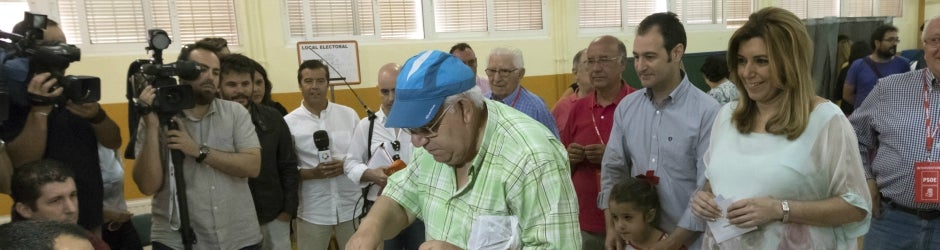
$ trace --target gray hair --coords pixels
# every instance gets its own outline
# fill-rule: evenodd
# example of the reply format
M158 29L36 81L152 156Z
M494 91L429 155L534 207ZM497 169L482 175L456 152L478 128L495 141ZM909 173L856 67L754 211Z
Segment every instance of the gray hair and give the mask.
M581 61L582 55L585 54L587 49L586 48L581 50L580 50L574 55L572 63L572 71L575 72L576 72Z
M484 98L482 91L478 86L473 86L472 88L464 92L457 94L452 95L447 97L444 102L444 106L456 103L458 101L462 98L468 99L478 108L483 108Z
M524 63L523 58L522 51L516 48L497 47L490 51L489 58L496 56L512 56L513 62L514 67L519 68L524 68Z
M927 36L927 31L928 31L930 26L933 21L940 19L940 15L937 15L927 20L924 25L921 36L924 41L925 42L926 42Z

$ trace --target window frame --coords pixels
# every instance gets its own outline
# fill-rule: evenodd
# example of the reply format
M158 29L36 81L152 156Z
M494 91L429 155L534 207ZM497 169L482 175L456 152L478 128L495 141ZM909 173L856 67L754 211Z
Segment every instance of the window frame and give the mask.
M548 6L552 0L539 0L541 5L541 20L542 26L541 30L495 31L495 16L493 12L494 0L486 0L487 31L477 32L435 32L435 20L433 0L419 0L421 7L420 17L422 24L423 34L421 38L410 39L398 38L381 38L381 18L377 12L378 8L374 8L373 23L376 27L374 34L368 35L312 36L313 31L309 14L309 6L314 0L301 0L301 5L304 13L304 37L296 37L291 34L287 0L280 0L282 15L282 28L287 46L292 46L298 42L320 40L356 40L361 44L393 44L400 43L404 44L425 41L435 41L465 39L471 39L479 41L517 39L524 40L548 38L548 31L551 27L549 10Z
M694 32L724 31L736 29L741 25L728 24L727 0L711 0L713 6L720 1L721 8L712 8L712 18L716 23L699 24L690 22L680 15L679 18L683 25L687 33ZM605 34L618 33L634 34L638 25L630 25L626 17L629 11L625 3L632 0L620 0L621 18L621 22L620 27L586 28L576 27L579 37L592 37ZM678 14L677 9L679 8L675 0L665 0L667 10ZM755 7L758 3L757 0L749 0L751 3L751 9L748 13L753 13ZM581 21L580 11L576 11L577 21ZM580 1L590 1L588 0L577 0ZM684 1L683 3L689 3Z
M78 30L74 32L80 34L82 40L80 44L76 44L71 40L67 41L71 44L74 44L82 50L83 55L122 55L139 54L143 57L148 57L151 52L144 49L149 45L146 41L138 42L105 43L95 44L91 43L91 36L89 30L88 17L85 6L85 0L74 0L73 2L76 6L76 16L71 18L73 18L78 22L70 24ZM170 46L164 50L164 54L178 52L184 44L180 41L181 31L179 19L174 17L179 15L176 6L176 0L166 0L170 17L170 27L158 27L168 32L172 42ZM238 37L238 43L229 43L229 50L237 51L241 49L241 44L245 42L245 37L242 35L245 31L244 18L237 13L244 11L244 7L241 1L233 0L224 0L231 2L233 7L232 14L235 21L234 26L235 36ZM144 29L142 32L146 33L148 29L158 28L154 26L156 22L153 12L151 0L138 0L141 7L141 12L143 17ZM59 19L64 19L58 1L55 5L56 10L59 14ZM172 62L173 58L164 58Z

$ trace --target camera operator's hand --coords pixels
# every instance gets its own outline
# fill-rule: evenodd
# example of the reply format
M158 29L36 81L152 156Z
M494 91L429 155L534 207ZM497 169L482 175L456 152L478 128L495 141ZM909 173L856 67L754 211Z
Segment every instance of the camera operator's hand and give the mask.
M194 158L199 155L199 150L200 146L195 142L189 134L184 123L177 118L174 118L172 122L174 122L178 125L179 129L175 130L167 130L167 148L179 150L186 155Z
M62 94L64 88L58 88L52 92L48 91L57 83L56 79L51 77L51 73L46 72L46 73L37 74L32 78L27 87L27 91L31 94L37 95L48 99L52 99L56 98ZM39 108L37 111L47 113L51 111L52 107L51 103L47 105L37 106L33 106L34 109Z
M82 118L86 119L90 119L96 116L100 112L104 112L100 110L100 106L97 102L78 104L75 103L70 100L68 100L66 104L66 108L72 113Z
M139 100L144 104L148 106L152 106L152 104L156 96L156 89L149 85L147 85L141 92L139 96Z

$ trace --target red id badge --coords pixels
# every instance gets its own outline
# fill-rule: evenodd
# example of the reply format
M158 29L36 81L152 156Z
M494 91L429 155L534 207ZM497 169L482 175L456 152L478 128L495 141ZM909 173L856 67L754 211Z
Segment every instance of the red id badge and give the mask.
M915 185L914 186L915 202L920 203L940 203L940 162L916 162L914 166L915 173L914 176Z

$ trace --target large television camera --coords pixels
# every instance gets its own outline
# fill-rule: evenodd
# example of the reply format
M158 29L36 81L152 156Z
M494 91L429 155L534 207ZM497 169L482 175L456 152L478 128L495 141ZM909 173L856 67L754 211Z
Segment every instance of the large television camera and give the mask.
M162 115L172 115L195 106L194 92L191 86L178 84L174 76L184 80L196 80L201 73L200 66L193 61L182 60L172 63L164 64L162 52L172 43L168 35L163 29L149 29L148 34L148 45L147 50L153 50L152 59L140 59L131 64L131 69L139 68L139 71L130 73L142 76L142 80L134 83L137 95L144 89L144 83L148 83L156 89L156 96L151 106L152 111Z
M12 57L24 57L29 58L29 75L48 72L58 81L49 91L54 91L59 88L63 88L63 92L59 100L45 100L31 95L30 99L43 102L55 102L69 100L75 103L87 103L100 101L101 89L100 78L92 76L83 76L65 75L65 71L69 66L71 62L79 61L82 53L78 47L58 41L44 41L44 34L48 21L46 15L36 14L25 12L21 27L17 28L11 33L0 31L0 38L9 40L11 46L4 46Z

